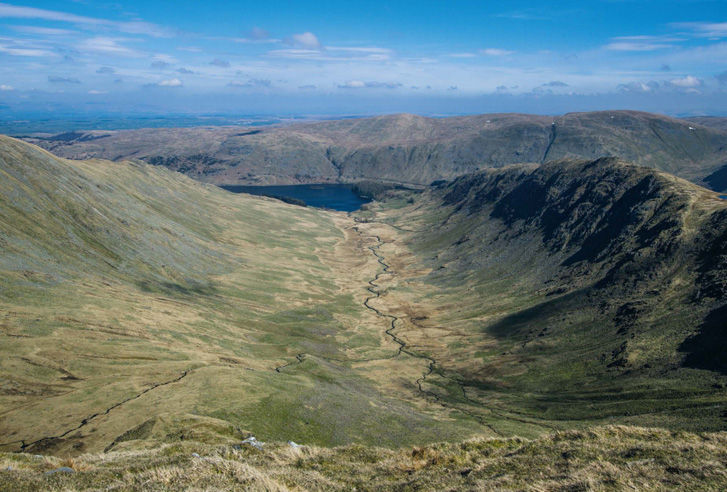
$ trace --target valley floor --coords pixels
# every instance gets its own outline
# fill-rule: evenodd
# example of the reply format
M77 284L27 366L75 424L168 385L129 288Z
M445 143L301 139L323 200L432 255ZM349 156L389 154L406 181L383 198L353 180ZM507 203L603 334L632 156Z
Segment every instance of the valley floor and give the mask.
M119 357L94 344L95 338L65 342L66 350L78 354L81 343L90 358L128 372L137 382L130 388L111 391L92 375L81 375L71 355L50 356L40 341L18 330L13 350L29 352L19 360L47 371L53 371L67 381L65 391L42 393L19 404L6 403L3 422L6 438L0 445L5 450L66 454L115 449L126 441L137 441L128 436L168 412L198 414L219 418L272 439L288 438L310 443L339 444L347 442L380 443L395 446L409 442L427 442L477 435L496 435L486 426L482 427L473 416L443 402L425 387L437 363L424 352L412 347L397 334L407 329L416 315L389 304L396 298L387 294L398 278L382 251L397 255L395 231L388 227L356 223L345 214L315 212L329 222L336 239L329 243L330 251L315 246L312 257L326 268L324 279L335 284L324 287L347 304L339 313L329 314L330 306L310 298L318 293L303 283L293 286L295 299L281 295L267 306L299 306L269 317L273 333L255 335L268 337L275 349L249 349L245 355L234 349L226 356L219 339L233 334L203 332L192 361L189 354L173 363L150 356ZM189 323L181 306L195 308L189 295L183 304L172 296L141 294L126 302L152 303L151 310L167 314L159 323ZM81 331L133 336L89 321L81 315L69 320ZM27 319L35 314L8 312L6 323L19 326L19 316ZM225 275L231 287L244 275L233 270ZM119 349L127 351L130 340L107 338ZM116 308L99 308L97 316L116 317ZM92 402L79 401L78 392L94 394ZM247 415L229 412L240 405L250 408ZM66 413L60 419L50 417L62 407ZM219 301L223 306L236 301L236 296ZM159 350L157 341L142 350ZM314 326L322 318L331 328ZM376 422L379 409L384 412L385 420ZM296 332L302 328L300 343L296 343ZM110 384L121 386L130 381L115 381ZM375 413L359 408L362 402ZM68 320L55 314L53 320ZM252 394L251 385L260 386Z

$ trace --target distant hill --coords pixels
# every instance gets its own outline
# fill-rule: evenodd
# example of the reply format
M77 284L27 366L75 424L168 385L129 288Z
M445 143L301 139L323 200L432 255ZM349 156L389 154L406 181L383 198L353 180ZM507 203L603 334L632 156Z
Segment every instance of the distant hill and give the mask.
M700 116L702 117L693 117L683 118L687 121L693 122L710 128L714 128L720 130L727 130L727 117Z
M159 129L116 131L73 132L26 139L62 156L72 158L140 159L184 173L196 179L217 184L282 184L320 182L350 182L373 179L405 183L427 184L435 180L449 179L481 169L520 163L540 163L567 158L594 158L614 156L645 166L669 172L694 182L724 189L727 185L720 180L703 181L727 163L727 132L719 125L705 126L698 122L681 120L659 115L632 111L604 111L588 113L572 113L557 117L516 114L497 114L444 118L428 118L406 114L261 128L237 127Z

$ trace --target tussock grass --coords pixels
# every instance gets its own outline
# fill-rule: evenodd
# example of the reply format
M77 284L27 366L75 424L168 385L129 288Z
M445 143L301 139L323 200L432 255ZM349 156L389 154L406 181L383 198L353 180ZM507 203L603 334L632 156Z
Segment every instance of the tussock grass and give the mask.
M461 442L392 449L355 445L332 448L309 446L294 448L282 443L267 443L262 451L246 446L204 444L191 441L160 445L149 449L82 455L71 460L24 454L0 454L0 484L3 490L296 490L570 490L720 490L727 486L727 433L700 434L624 426L607 426L578 431L562 431L531 440L520 438L476 438ZM76 473L45 473L61 466L70 466Z

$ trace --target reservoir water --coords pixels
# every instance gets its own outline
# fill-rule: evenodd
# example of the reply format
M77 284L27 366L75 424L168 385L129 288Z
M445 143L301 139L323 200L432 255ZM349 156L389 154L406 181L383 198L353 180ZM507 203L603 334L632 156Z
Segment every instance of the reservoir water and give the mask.
M365 203L371 201L360 197L353 192L351 185L341 184L308 184L302 185L260 186L222 185L223 189L236 193L244 193L279 198L291 198L303 201L308 206L331 209L341 211L349 212L357 210Z

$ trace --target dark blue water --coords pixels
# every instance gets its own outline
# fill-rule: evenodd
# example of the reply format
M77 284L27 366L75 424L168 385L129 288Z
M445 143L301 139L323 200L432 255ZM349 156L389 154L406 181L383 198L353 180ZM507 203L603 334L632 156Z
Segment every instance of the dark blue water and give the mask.
M311 185L260 186L221 185L222 188L235 193L246 193L279 198L286 197L302 200L306 205L314 207L327 208L335 210L349 212L357 210L365 203L371 200L361 198L353 192L350 185L342 184L313 184Z
M719 195L719 198L727 200L727 195Z

